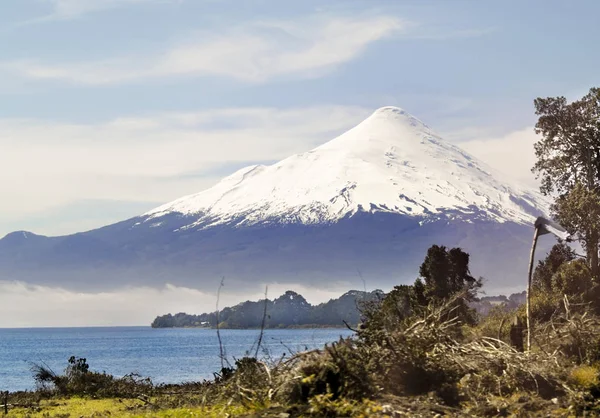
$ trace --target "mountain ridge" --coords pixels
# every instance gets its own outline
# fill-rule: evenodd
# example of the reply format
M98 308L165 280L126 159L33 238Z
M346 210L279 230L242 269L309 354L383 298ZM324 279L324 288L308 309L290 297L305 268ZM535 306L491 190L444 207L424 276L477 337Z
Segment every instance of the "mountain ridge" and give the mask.
M399 108L384 107L347 132L318 147L268 166L250 166L237 171L207 190L180 198L136 217L90 231L59 237L43 237L21 232L12 233L0 241L0 278L88 290L120 287L171 284L213 290L219 277L224 276L239 289L257 288L266 282L331 286L356 280L359 269L371 285L381 288L413 280L426 249L433 244L462 247L472 254L474 274L485 275L495 285L512 286L525 276L533 221L536 216L547 213L548 202L538 192L513 183L474 157L445 140L417 118Z

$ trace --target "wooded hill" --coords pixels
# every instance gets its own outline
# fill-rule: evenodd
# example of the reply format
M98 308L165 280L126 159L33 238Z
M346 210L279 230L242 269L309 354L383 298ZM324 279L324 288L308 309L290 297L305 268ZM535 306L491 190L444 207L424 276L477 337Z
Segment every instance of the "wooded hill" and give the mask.
M288 291L274 300L266 299L266 318L265 327L270 328L305 327L327 327L344 326L344 321L348 324L357 325L360 321L360 306L362 302L380 300L386 295L380 289L369 292L351 290L340 297L317 305L312 305L301 295L293 291ZM232 307L227 307L220 311L219 315L220 327L237 329L252 328L260 328L265 310L265 300L247 301ZM151 325L154 328L216 327L217 319L216 311L198 315L183 313L161 315L155 318ZM485 296L472 301L470 305L480 316L486 316L493 308L501 306L508 310L515 309L525 302L525 292L507 296Z
M266 305L265 327L269 328L336 326L344 327L344 322L355 325L360 322L360 314L359 307L362 302L376 300L384 297L382 290L376 290L369 292L351 290L340 297L317 305L312 305L301 295L293 291L288 291L274 300L247 301L232 307L227 307L221 310L218 317L220 327L237 329L252 328L260 328L262 323ZM150 325L154 328L191 327L215 327L217 323L217 316L216 312L193 315L185 313L170 314L159 316Z

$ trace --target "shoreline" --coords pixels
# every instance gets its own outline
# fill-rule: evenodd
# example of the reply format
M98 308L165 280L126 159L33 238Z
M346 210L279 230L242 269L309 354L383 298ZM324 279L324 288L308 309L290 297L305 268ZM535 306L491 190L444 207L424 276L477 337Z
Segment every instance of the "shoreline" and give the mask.
M350 329L345 325L322 325L309 324L305 325L293 325L282 327L265 327L264 330L274 330L297 329ZM153 329L205 329L216 330L218 327L196 326L182 326L180 327L150 327ZM246 327L242 328L230 327L219 327L219 330L261 330L261 327Z

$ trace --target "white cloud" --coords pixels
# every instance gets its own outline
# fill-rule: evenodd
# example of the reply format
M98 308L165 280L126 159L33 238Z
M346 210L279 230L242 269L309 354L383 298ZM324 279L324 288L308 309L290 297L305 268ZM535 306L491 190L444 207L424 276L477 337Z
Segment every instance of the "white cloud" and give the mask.
M93 326L149 325L156 316L168 313L184 312L197 314L214 311L216 307L216 294L204 292L195 289L173 286L168 284L161 288L126 288L109 292L95 293L76 292L58 288L31 285L21 282L0 282L0 327ZM273 298L282 294L287 290L293 290L301 294L312 304L320 303L340 296L349 289L347 283L331 289L312 289L299 284L270 284L268 297ZM258 300L264 298L264 290L260 291L261 284L256 287L256 292L240 294L228 291L226 284L220 299L220 308L233 305L246 300Z
M533 187L538 187L539 183L531 171L531 169L535 163L534 144L539 139L535 133L533 127L530 127L498 137L491 137L463 142L457 143L461 147L487 163L494 168L503 172L513 178L523 183Z
M277 160L312 148L351 127L369 114L370 110L356 107L332 106L317 106L284 110L269 108L232 108L181 113L172 113L143 117L121 118L103 123L85 125L34 120L0 119L0 177L12 180L0 182L1 207L0 214L4 222L41 214L50 209L77 201L95 199L136 202L165 202L206 188L220 178L248 163ZM60 232L76 232L67 229Z
M319 76L353 59L364 51L368 45L404 28L403 22L396 18L380 16L368 18L318 18L306 19L302 23L280 22L266 22L249 25L218 34L206 32L191 35L184 41L175 43L160 53L146 56L132 56L106 59L101 61L51 64L28 60L4 62L0 68L27 78L41 80L56 80L85 85L99 85L135 82L151 78L191 75L202 76L210 75L223 76L248 82L263 82L271 78L288 75L307 77ZM64 10L71 10L69 5L75 2L67 1Z

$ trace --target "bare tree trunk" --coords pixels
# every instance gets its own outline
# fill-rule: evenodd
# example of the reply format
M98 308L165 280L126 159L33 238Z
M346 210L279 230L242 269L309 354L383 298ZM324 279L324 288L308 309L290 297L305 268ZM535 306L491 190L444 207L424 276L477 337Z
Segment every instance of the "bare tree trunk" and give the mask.
M264 333L265 326L266 324L267 312L268 300L267 298L268 286L265 287L265 292L264 297L265 295L264 304L264 309L261 324L261 328L259 338L257 344L255 355L254 357L258 360L258 354L261 346Z
M224 284L225 277L222 277L217 293L216 310L216 329L219 346L220 354L219 354L221 362L221 369L224 369L225 363L229 364L226 354L225 349L222 342L220 331L220 318L219 314L220 312L219 308L220 294L222 288Z
M523 329L522 322L518 315L515 315L512 323L510 327L510 341L512 346L517 350L521 352L525 351L524 350L523 339Z
M529 352L531 348L531 340L533 329L532 331L531 314L530 309L531 305L530 300L531 297L532 279L533 268L535 251L538 239L540 232L540 227L536 226L534 234L532 247L531 249L529 266L528 277L527 295L526 304L526 311L527 333L527 352Z
M598 232L593 230L590 234L590 238L588 241L588 260L592 274L594 278L598 278L600 271L599 267L598 250Z
M599 269L598 260L598 243L599 245L598 231L592 228L587 235L587 245L588 261L590 269L594 278L598 278ZM587 187L589 192L597 192L598 190L595 180L592 161L592 149L588 147L587 150L588 165L587 170Z

